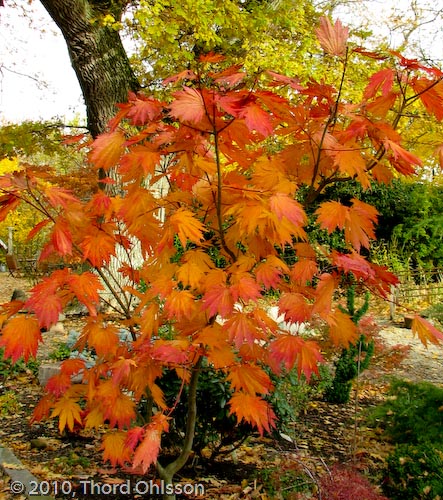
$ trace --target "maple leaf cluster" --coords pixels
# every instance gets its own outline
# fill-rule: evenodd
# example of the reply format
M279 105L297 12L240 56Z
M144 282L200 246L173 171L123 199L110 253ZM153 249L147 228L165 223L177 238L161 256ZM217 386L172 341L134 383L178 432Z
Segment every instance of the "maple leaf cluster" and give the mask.
M397 175L410 175L421 161L402 146L402 138L395 125L409 103L420 99L425 109L442 119L441 72L394 54L396 66L383 68L370 79L359 103L342 99L341 90L325 82L300 83L294 79L268 71L253 80L239 66L225 67L221 55L203 55L194 71L188 70L165 82L172 89L170 101L132 94L110 123L108 131L97 138L89 154L92 167L109 172L109 190L99 191L83 202L65 189L47 184L43 174L29 168L0 178L0 213L1 217L23 200L35 204L47 217L32 233L46 227L52 229L41 259L55 254L67 260L78 259L91 266L91 271L79 274L67 267L52 274L32 289L29 301L3 305L1 320L4 324L0 344L14 360L35 354L41 330L54 324L65 307L76 299L86 306L89 314L76 348L94 350L97 362L89 369L81 359L64 361L60 373L49 381L46 394L36 409L34 418L58 417L60 430L80 425L92 428L111 427L103 442L105 459L120 465L131 463L145 471L158 459L162 432L167 432L171 413L158 382L165 369L174 370L185 385L193 382L203 362L224 373L233 391L228 405L239 421L249 422L261 433L273 429L276 417L265 397L274 389L268 371L296 370L309 378L322 360L321 346L298 330L287 329L269 315L269 292L273 292L280 317L287 324L324 323L333 344L344 347L358 338L357 326L335 303L344 276L351 275L360 285L385 298L397 280L388 270L368 261L363 254L375 237L376 209L354 198L348 205L335 201L320 202L310 222L330 233L341 232L347 249L339 252L310 240L307 208L329 184L356 179L366 188L372 181L387 182ZM335 26L324 20L318 31L322 47L342 62L348 55L347 32L338 22ZM123 340L98 308L102 288L115 297L112 305L132 338ZM417 332L424 341L439 341L442 335L421 319L414 322ZM148 397L155 412L142 424L136 422L138 403ZM118 256L121 266L110 280L110 262ZM378 57L355 49L354 57ZM82 374L83 383L71 383L74 374ZM295 257L287 260L288 248ZM135 261L134 248L141 257Z

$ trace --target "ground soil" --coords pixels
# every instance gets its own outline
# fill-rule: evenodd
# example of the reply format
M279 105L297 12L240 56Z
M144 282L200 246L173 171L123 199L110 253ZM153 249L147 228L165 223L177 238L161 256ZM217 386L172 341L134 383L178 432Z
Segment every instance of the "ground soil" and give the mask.
M206 494L197 498L237 499L242 498L278 498L277 494L265 496L265 488L269 482L280 485L283 476L289 471L304 470L316 482L319 476L327 471L334 462L352 463L372 478L375 483L382 481L384 461L391 448L375 430L366 427L364 418L368 411L385 399L391 375L415 381L426 380L439 385L442 381L443 365L440 347L431 346L426 350L409 330L387 320L385 315L379 318L382 329L379 339L387 348L388 355L376 356L370 369L365 372L356 384L350 404L344 405L332 405L315 398L304 406L291 425L291 442L284 436L269 438L251 437L241 448L214 463L207 463L196 456L177 478L184 483L200 483L204 485ZM43 393L35 374L29 369L6 377L0 374L0 444L9 448L38 479L60 485L62 481L69 481L75 488L76 497L109 499L140 498L147 495L82 494L93 479L97 484L118 485L129 479L133 485L138 480L146 481L155 477L138 476L122 470L116 470L102 463L99 437L98 433L77 433L60 436L54 421L31 425L32 410ZM40 362L47 361L55 347L66 339L69 329L78 327L78 319L66 318L61 329L43 334L45 342L37 355ZM27 279L13 278L4 273L0 277L0 303L9 301L15 288L28 291L32 284ZM10 495L7 476L0 479L0 499L19 500L24 497ZM12 395L11 401L5 405L4 397ZM59 494L56 498L72 498L72 494L65 496ZM282 488L292 487L284 484Z

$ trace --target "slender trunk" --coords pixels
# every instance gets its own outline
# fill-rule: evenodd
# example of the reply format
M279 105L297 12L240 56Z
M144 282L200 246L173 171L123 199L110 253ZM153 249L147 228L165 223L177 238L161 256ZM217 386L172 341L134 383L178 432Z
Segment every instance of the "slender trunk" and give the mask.
M197 395L198 381L201 370L201 366L203 357L200 357L193 369L189 385L188 402L188 408L185 437L180 455L175 460L164 467L159 463L157 463L157 468L160 478L164 481L166 486L170 484L173 488L173 477L186 463L192 451L193 443L195 434L195 430L197 415ZM163 496L163 500L175 500L175 494L165 494Z

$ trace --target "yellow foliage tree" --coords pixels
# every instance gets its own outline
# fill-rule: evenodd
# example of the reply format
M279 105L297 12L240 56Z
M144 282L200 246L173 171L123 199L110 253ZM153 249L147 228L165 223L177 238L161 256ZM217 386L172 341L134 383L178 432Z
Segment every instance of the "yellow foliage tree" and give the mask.
M40 213L27 204L22 204L16 211L10 212L4 221L0 223L0 238L5 244L8 240L10 228L13 228L13 250L20 258L27 259L35 258L40 250L44 235L43 235L28 241L28 233L43 219ZM9 173L23 169L17 157L11 159L7 158L0 160L0 174ZM4 259L3 254L0 258Z

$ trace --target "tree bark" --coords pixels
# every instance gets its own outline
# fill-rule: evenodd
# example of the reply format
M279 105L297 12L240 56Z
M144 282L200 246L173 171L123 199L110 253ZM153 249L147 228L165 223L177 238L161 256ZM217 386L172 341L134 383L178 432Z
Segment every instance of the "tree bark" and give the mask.
M127 54L124 48L118 31L109 26L102 25L101 20L105 14L111 14L116 21L120 20L123 12L124 2L117 0L40 0L42 4L61 31L65 39L73 67L81 87L87 110L88 129L94 138L105 130L108 122L116 113L116 103L127 101L129 91L138 91L140 86L131 68Z

